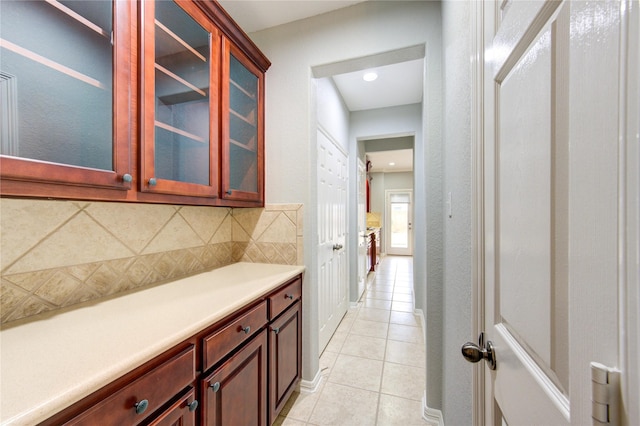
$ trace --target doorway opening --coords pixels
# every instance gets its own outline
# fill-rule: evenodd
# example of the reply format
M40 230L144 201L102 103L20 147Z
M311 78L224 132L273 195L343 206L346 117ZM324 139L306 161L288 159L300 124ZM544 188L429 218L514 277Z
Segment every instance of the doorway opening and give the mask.
M387 190L385 198L386 200L385 204L386 212L385 219L386 239L386 253L390 255L412 255L413 240L412 223L413 212L412 201L413 195L411 190Z

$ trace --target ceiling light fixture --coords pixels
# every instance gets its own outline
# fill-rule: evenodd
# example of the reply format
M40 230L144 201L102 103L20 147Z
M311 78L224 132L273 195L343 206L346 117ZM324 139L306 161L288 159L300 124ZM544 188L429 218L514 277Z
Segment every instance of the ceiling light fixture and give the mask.
M368 82L370 82L376 80L378 76L377 73L373 72L368 72L363 75L363 79Z
M395 166L395 162L391 162L390 161L389 166Z

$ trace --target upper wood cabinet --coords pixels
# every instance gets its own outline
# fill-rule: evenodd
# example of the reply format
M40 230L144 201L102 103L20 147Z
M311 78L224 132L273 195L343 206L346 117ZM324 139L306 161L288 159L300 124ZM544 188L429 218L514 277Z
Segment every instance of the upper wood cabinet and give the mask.
M1 2L0 49L0 118L2 122L0 161L1 195L228 206L258 206L264 204L264 74L271 64L217 2L192 0L128 2L113 1L85 2L47 0L32 2Z
M142 76L142 163L140 187L142 191L210 197L218 197L218 126L220 33L194 3L167 1L144 1L142 15L144 19Z
M225 38L222 75L224 84L222 90L222 198L234 200L262 201L264 190L264 122L264 75L235 45Z
M66 185L127 190L131 188L131 180L122 176L131 175L131 137L129 87L134 76L130 62L131 51L132 9L126 2L86 2L49 0L29 2L13 1L0 1L0 167L3 194L32 195L25 182L46 182Z

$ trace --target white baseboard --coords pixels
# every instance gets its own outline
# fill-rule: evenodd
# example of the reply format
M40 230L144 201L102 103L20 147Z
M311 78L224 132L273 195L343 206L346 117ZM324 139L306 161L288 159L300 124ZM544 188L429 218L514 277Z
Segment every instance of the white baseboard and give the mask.
M318 389L322 380L322 375L319 369L312 381L305 380L301 380L298 388L299 392L304 393L315 393Z
M426 393L423 397L423 419L431 426L444 426L444 421L443 416L441 410L434 409L430 408L426 405Z

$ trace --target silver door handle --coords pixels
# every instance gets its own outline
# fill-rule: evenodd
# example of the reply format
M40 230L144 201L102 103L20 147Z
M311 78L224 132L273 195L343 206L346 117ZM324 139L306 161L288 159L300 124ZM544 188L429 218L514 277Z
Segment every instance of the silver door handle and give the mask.
M339 250L343 248L343 245L338 244L334 244L333 246L333 250L335 251Z
M482 347L476 344L469 342L466 343L462 346L461 351L464 358L469 362L476 363L484 359L487 361L491 370L496 370L496 358L494 344L490 341L486 341ZM480 345L482 345L483 335L480 336Z

